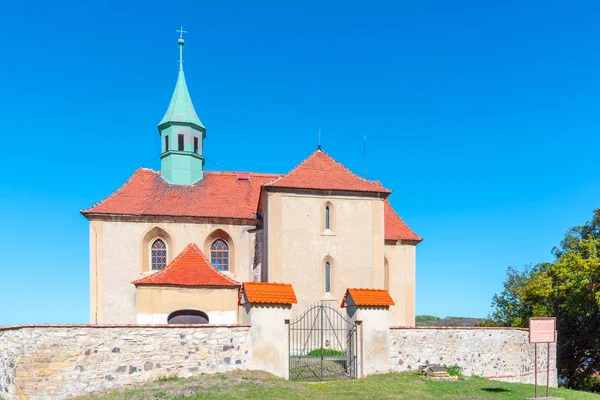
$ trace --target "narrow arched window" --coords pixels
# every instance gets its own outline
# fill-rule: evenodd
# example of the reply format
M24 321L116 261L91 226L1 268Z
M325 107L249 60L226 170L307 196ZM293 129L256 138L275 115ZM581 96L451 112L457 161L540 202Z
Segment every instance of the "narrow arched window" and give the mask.
M328 294L331 290L331 272L330 263L328 262L326 262L325 267L325 290Z
M328 205L325 210L325 229L330 229L330 209Z
M222 239L217 239L212 243L211 248L211 263L217 270L222 271L229 271L229 247L226 241Z
M166 266L167 262L167 249L164 241L160 239L156 239L151 246L151 264L152 270L162 270Z

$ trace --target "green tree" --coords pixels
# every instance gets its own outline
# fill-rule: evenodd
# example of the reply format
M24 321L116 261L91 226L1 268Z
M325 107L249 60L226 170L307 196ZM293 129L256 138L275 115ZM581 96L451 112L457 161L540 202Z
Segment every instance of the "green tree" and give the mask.
M492 304L495 310L486 324L501 325L527 327L529 317L557 316L558 342L557 356L559 375L568 387L587 390L600 390L600 385L596 377L600 372L600 209L595 211L593 219L582 226L575 227L569 230L559 246L552 251L555 257L554 262L540 264L520 271L509 266L503 292L494 296Z

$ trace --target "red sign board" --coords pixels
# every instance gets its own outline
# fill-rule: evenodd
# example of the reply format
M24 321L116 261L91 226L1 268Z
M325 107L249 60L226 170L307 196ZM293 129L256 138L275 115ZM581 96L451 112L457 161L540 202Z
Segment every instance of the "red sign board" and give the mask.
M546 318L530 318L529 337L529 343L554 343L556 340L556 317L550 317Z

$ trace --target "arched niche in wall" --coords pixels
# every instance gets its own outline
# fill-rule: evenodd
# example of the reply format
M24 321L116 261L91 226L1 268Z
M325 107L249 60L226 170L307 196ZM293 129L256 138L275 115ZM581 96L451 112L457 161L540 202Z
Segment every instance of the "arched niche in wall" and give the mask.
M140 259L141 261L140 272L143 273L157 272L152 270L152 245L158 240L162 241L166 246L166 263L170 262L174 256L173 251L173 241L171 237L164 229L157 227L153 227L144 233L141 240L140 251Z
M193 310L179 310L169 314L167 321L168 324L209 324L209 318L207 314L201 311L197 310Z
M204 253L213 266L214 267L222 272L228 272L233 274L235 271L235 245L230 235L224 229L217 229L207 236L203 247Z
M329 255L324 257L321 263L320 269L320 273L321 291L326 294L328 293L330 294L337 293L335 285L336 271L334 259Z
M336 227L336 211L334 206L331 201L327 201L323 203L321 210L321 232L325 234L334 234Z

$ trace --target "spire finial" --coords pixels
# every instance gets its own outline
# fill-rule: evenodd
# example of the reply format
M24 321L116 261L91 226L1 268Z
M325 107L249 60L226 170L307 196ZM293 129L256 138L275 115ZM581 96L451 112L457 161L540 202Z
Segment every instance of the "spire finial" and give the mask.
M180 52L180 57L179 61L180 65L180 70L183 70L183 47L185 42L183 38L183 33L187 33L187 31L183 30L183 26L181 26L180 30L177 30L175 31L180 33L180 35L178 41Z

